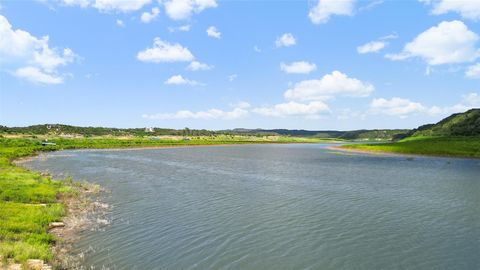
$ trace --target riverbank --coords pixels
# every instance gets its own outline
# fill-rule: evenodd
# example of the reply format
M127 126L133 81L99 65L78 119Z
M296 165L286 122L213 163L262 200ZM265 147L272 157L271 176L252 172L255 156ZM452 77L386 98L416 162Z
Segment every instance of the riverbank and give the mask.
M472 158L480 158L480 137L475 137L414 137L396 142L375 144L350 144L333 147L337 150L359 153L363 153L385 155L412 155L435 156L449 157Z
M28 259L36 259L49 264L64 267L72 262L67 257L69 245L74 239L78 232L88 226L85 216L98 209L103 204L89 201L89 196L100 189L87 183L77 184L70 179L54 180L50 175L32 171L16 165L14 161L34 156L38 153L68 149L143 149L147 148L201 146L247 144L287 143L309 143L322 142L323 140L316 139L281 137L268 137L264 138L241 136L201 137L176 139L148 138L117 138L111 137L81 138L42 137L22 135L14 138L0 138L0 265L22 264L26 269ZM59 226L51 227L54 222L64 222ZM44 146L40 143L46 139L50 144Z

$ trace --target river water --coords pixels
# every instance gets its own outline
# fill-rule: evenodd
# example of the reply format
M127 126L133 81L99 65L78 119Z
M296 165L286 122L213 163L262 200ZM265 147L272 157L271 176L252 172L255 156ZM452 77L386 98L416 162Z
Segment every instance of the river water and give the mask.
M111 192L104 199L110 206L111 224L101 230L85 231L74 247L74 253L85 253L85 267L97 269L352 269L480 269L480 160L422 157L355 155L340 154L327 149L325 144L289 144L285 145L258 145L222 146L136 150L68 151L51 153L27 162L28 167L39 170L47 170L55 175L69 175L76 179L98 183Z

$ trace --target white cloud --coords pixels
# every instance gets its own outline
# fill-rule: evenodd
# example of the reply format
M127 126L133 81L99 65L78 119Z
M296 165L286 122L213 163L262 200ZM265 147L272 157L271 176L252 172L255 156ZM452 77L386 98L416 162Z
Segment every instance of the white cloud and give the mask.
M415 57L419 57L426 61L428 65L434 65L458 63L471 62L480 57L480 51L475 46L480 37L475 33L470 31L464 23L460 21L444 21L420 34L411 42L406 44L402 52L398 54L389 54L385 56L392 60L402 60Z
M193 112L188 110L181 110L175 113L162 113L150 115L146 114L142 115L143 118L155 120L168 120L189 119L212 120L218 119L227 120L232 120L242 118L248 115L248 111L242 108L235 108L230 111L226 111L218 109L212 109L204 111Z
M256 44L253 48L255 52L260 53L261 51L261 50Z
M286 73L305 74L307 74L313 71L317 68L315 64L304 61L296 61L298 62L293 62L289 64L286 64L282 62L280 65L280 69Z
M158 37L156 37L152 48L148 48L143 51L138 52L137 57L138 60L146 62L160 63L165 62L182 62L193 61L194 57L188 48L184 47L177 43L173 44L162 40Z
M420 113L424 113L428 109L421 104L417 102L413 102L407 99L395 97L389 100L382 98L375 99L371 102L370 107L369 113L374 114L383 114L391 116L397 116L401 118L404 118L412 114Z
M332 15L344 15L349 16L353 15L354 10L355 0L318 0L318 2L315 6L311 8L308 15L313 24L320 24L328 22Z
M171 19L176 20L180 20L189 19L193 13L199 13L204 10L208 8L213 8L217 7L216 0L168 0L163 2L164 4L166 13Z
M276 47L288 47L292 46L296 44L296 40L294 36L290 33L284 33L284 34L276 39L275 43Z
M203 63L196 61L192 61L187 67L188 70L194 71L205 70L209 70L213 68L213 66L211 66L205 63Z
M182 75L174 75L167 79L164 83L170 85L186 85L195 86L200 85L200 83L196 81L187 79L182 77Z
M357 51L359 54L374 53L378 52L383 49L390 43L385 40L395 39L399 38L398 37L397 33L394 33L381 37L374 41L369 42L363 45L357 47Z
M477 93L470 93L466 95L462 95L462 99L459 103L449 107L446 107L442 108L436 107L439 114L446 115L448 115L454 113L464 112L470 109L475 108L480 108L480 95Z
M206 31L207 35L214 38L219 39L221 38L221 32L219 32L215 26L210 26Z
M46 84L57 84L63 82L63 77L57 73L59 68L73 62L79 58L71 49L67 48L60 50L49 47L49 37L45 36L41 38L34 37L28 32L18 29L13 31L12 26L4 16L0 15L0 62L3 69L7 71L14 71L13 74L20 78L26 79L30 81Z
M227 77L230 82L234 81L238 76L237 74L230 74L232 75L228 75Z
M160 13L160 9L157 7L155 7L151 9L151 12L143 12L141 16L141 21L144 23L148 23L155 19L159 14Z
M53 74L49 74L42 71L38 68L28 66L30 67L25 67L17 69L14 74L18 77L22 79L25 79L34 83L49 84L59 84L63 83L63 78Z
M360 54L373 53L378 52L384 48L385 48L388 43L383 41L372 41L358 47L357 48L357 52Z
M358 8L358 11L365 11L370 10L379 5L383 4L386 1L382 0L373 0L363 6Z
M79 6L83 8L85 8L89 6L93 3L93 0L62 0L62 3L68 6Z
M151 0L134 0L136 1L128 0L95 0L95 2L91 1L91 6L103 12L123 12L125 13L139 10L143 7L151 2ZM85 3L86 1L79 0L70 1L72 2Z
M252 106L247 102L243 101L240 101L240 102L232 104L230 104L231 107L236 108L246 109Z
M367 82L363 82L355 78L350 78L345 74L338 71L334 71L330 74L324 75L321 79L307 80L296 83L292 88L287 90L284 94L285 98L292 100L325 100L337 96L364 97L370 95L374 90L374 86Z
M372 101L370 105L369 114L381 114L403 118L409 117L409 116L421 114L433 116L438 115L446 116L455 113L464 112L473 108L480 107L480 96L476 93L470 93L463 96L460 102L452 106L441 107L437 106L430 106L432 107L425 106L418 102L414 102L407 99L395 97L390 99L379 98Z
M382 40L397 39L399 37L397 33L394 32L390 34L385 36L380 37L379 39Z
M116 25L120 27L125 27L125 24L122 20L118 19L116 21Z
M182 26L174 27L168 27L168 31L173 33L174 32L180 31L182 32L186 32L190 31L191 27L191 25L180 25Z
M253 112L265 116L281 117L292 116L299 116L314 117L326 114L330 112L329 108L324 102L320 101L313 101L305 104L291 101L292 102L277 104L273 106L268 107L261 107L253 109Z
M480 107L480 95L477 93L470 93L466 95L464 95L462 96L462 100L461 104L471 108L478 107L476 108Z
M480 1L476 0L419 0L422 2L433 5L432 13L436 15L444 14L450 12L455 12L460 14L463 18L477 21L480 20Z
M468 67L465 73L465 75L467 78L476 79L480 79L480 63L478 63Z

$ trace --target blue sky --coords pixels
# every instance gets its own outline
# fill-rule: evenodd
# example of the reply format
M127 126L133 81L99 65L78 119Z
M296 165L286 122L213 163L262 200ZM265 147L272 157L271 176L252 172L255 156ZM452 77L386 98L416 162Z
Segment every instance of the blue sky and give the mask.
M1 1L0 6L0 125L19 126L44 123L60 123L86 126L195 128L218 129L241 127L250 128L331 129L348 130L366 128L413 128L422 124L435 122L452 113L480 106L480 1L433 0L389 1L330 0L302 1L139 0L135 1L106 0Z

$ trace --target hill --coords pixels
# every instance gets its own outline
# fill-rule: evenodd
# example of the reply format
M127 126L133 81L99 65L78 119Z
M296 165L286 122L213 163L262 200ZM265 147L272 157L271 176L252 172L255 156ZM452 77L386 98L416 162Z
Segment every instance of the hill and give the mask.
M463 113L456 113L434 124L423 125L416 129L412 130L406 134L397 136L400 140L390 143L344 145L340 148L358 151L377 152L386 152L406 154L414 154L444 156L469 157L473 157L480 158L480 109L472 109Z
M425 136L480 136L480 109L472 109L462 113L457 113L450 116L446 118L435 124L425 125L413 130L411 135L412 137Z
M0 126L0 134L19 134L42 135L78 135L87 137L94 136L160 136L164 135L183 136L202 136L225 135L271 136L309 137L316 138L352 140L392 140L399 136L404 138L411 131L403 129L387 130L388 129L374 130L361 130L347 131L325 130L300 130L278 129L250 129L238 128L230 130L225 130L213 131L204 129L200 130L187 128L183 129L149 128L120 128L98 127L82 127L59 124L44 124L42 125L35 125L24 127L12 127Z

